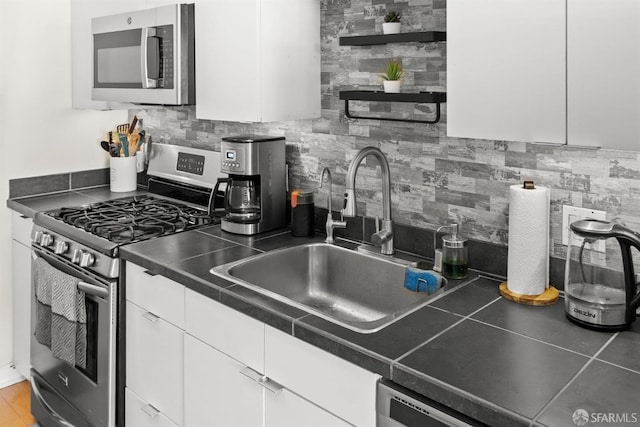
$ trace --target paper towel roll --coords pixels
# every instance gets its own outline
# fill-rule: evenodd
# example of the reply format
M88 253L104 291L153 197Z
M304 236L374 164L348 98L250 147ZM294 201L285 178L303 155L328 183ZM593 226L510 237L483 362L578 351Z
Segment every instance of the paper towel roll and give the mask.
M526 295L538 295L543 293L548 285L549 243L549 190L545 187L538 187L531 189L526 189L519 185L512 185L509 192L509 206L507 286L510 292Z

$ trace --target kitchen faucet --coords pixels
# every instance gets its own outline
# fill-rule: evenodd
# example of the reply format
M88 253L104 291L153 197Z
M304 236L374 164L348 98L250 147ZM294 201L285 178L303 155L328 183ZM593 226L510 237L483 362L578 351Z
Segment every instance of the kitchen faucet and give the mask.
M324 167L321 173L320 179L319 188L322 188L323 180L325 173L326 173L328 180L329 186L328 193L328 211L326 223L326 243L334 243L333 232L334 228L346 228L346 223L342 215L339 221L334 221L332 217L332 178L331 173L328 167Z
M381 247L381 253L385 255L394 255L393 234L393 223L391 217L391 198L390 171L388 162L383 152L379 149L375 147L365 147L358 152L350 165L347 173L344 206L342 213L344 217L355 217L356 215L355 179L360 164L365 157L371 155L377 158L381 166L382 174L383 208L382 229L380 229L380 225L378 217L376 217L376 231L371 238L373 245Z

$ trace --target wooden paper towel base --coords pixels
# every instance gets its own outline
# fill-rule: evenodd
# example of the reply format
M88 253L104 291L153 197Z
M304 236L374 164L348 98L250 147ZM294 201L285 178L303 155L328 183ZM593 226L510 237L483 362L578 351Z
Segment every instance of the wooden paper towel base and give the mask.
M536 295L526 295L514 293L508 289L507 282L502 282L499 286L499 290L502 296L507 299L520 304L532 305L535 306L548 305L556 303L559 297L559 292L554 286L549 286L542 294Z

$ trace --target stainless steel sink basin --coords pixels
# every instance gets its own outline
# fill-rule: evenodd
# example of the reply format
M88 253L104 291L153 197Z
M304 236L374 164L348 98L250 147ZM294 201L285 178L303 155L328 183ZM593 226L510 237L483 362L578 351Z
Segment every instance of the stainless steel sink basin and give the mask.
M421 307L441 293L443 289L431 295L408 291L403 287L405 266L392 261L330 244L318 243L291 247L273 251L212 268L211 273L219 276L358 332L365 333L375 332Z

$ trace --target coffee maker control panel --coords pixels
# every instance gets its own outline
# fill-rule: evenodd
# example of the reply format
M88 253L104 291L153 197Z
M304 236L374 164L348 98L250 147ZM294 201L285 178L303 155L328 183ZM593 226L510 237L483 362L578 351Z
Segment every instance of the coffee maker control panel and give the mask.
M243 173L245 169L244 155L244 151L239 148L234 149L226 149L224 150L221 162L222 172L234 174Z

